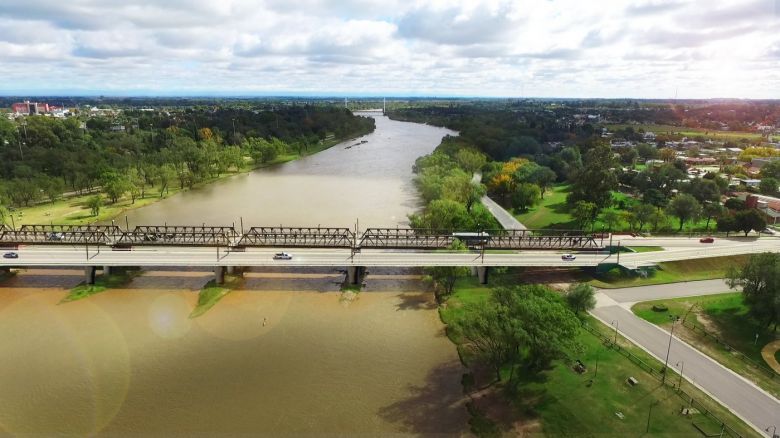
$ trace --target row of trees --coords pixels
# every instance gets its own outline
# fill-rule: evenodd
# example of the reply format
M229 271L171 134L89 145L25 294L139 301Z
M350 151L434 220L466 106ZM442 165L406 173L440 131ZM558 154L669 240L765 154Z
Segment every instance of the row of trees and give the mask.
M133 199L144 197L149 187L156 186L162 196L173 182L184 188L206 179L218 177L228 171L239 171L248 164L245 157L250 156L255 163L268 163L283 154L302 154L329 135L339 138L370 132L374 127L373 119L353 116L348 110L323 107L310 107L258 112L235 109L223 110L189 109L174 113L158 112L142 115L145 124L140 123L138 128L115 132L110 129L110 124L93 123L96 119L88 119L86 130L76 118L62 120L39 116L28 117L18 123L0 118L0 206L27 206L40 201L55 201L68 191L78 194L99 190L113 203L126 195ZM256 134L277 132L288 137L260 137Z

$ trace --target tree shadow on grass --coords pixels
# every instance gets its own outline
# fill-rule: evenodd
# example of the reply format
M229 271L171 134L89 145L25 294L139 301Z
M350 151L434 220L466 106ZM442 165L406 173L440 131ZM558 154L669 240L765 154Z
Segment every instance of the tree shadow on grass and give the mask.
M408 397L381 408L377 414L384 420L398 425L401 432L406 433L421 434L462 435L468 430L465 404L468 398L462 394L460 383L461 376L464 370L458 362L455 361L438 366L429 373L424 384L420 386L408 386Z

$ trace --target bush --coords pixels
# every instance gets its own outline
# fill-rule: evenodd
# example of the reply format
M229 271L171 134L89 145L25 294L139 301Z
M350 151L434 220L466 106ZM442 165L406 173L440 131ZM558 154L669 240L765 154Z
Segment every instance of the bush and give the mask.
M666 305L662 304L657 304L652 306L652 310L656 312L664 312L668 311L668 307Z

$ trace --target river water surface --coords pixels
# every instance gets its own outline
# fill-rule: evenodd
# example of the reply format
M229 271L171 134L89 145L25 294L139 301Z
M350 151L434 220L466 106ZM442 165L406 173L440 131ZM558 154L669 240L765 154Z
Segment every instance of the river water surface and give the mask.
M366 290L351 301L339 292L340 272L313 268L302 273L279 270L248 272L239 286L202 317L189 319L200 289L212 277L210 273L184 270L176 272L147 271L120 289L113 289L76 302L58 304L70 288L81 282L83 274L75 270L24 271L0 284L0 431L10 435L194 436L276 434L461 434L467 429L460 385L461 369L454 346L446 339L432 299L412 273L400 270L377 270L370 275ZM369 142L347 149L356 140L296 162L234 178L165 200L132 213L131 223L230 223L242 216L245 224L328 225L348 226L359 216L361 225L390 226L402 223L418 202L411 184L411 165L417 156L430 152L448 131L423 125L395 122L378 116L376 132L363 138Z

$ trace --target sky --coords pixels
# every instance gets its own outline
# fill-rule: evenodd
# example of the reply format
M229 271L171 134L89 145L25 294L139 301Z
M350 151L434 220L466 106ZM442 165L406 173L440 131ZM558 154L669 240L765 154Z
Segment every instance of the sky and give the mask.
M412 96L709 98L780 98L780 0L641 0L637 1L527 0L416 1L385 0L0 0L0 95L67 94L144 95L259 95Z

